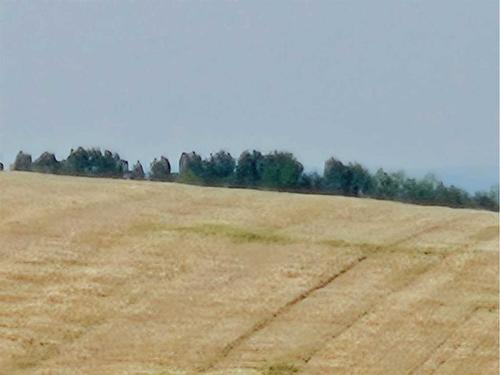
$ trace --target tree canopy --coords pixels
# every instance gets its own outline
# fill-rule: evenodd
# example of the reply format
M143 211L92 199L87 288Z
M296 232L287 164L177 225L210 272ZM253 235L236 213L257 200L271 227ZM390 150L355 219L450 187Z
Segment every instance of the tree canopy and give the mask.
M242 152L237 162L229 152L221 150L204 159L195 152L182 153L179 162L179 174L172 173L169 160L163 156L151 162L148 176L145 172L140 161L136 162L129 172L128 162L109 150L103 152L98 148L87 148L79 147L71 150L66 159L58 161L53 153L44 152L33 162L30 154L20 151L11 167L12 170L100 177L127 178L138 180L148 178L155 181L175 181L185 183L214 186L231 186L268 189L308 193L335 194L351 196L393 200L418 204L476 208L499 211L499 189L497 185L486 191L477 192L473 195L453 185L447 186L433 175L428 175L423 178L407 177L404 172L389 172L379 168L374 174L358 162L344 163L335 157L331 157L325 161L323 174L305 172L303 166L291 152L275 151L265 154L255 150Z

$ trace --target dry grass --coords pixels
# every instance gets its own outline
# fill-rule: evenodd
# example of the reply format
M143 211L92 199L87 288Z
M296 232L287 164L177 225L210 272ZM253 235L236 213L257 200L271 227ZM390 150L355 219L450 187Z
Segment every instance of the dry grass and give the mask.
M488 212L417 206L361 199L197 187L185 185L69 177L6 172L0 175L0 374L184 374L201 373L224 374L472 374L498 374L498 214Z
M238 244L247 243L276 244L287 244L292 242L292 240L285 236L277 234L272 231L265 230L251 231L225 224L199 224L201 225L173 228L176 230L185 232L198 234L202 236L216 236L228 238L233 242Z

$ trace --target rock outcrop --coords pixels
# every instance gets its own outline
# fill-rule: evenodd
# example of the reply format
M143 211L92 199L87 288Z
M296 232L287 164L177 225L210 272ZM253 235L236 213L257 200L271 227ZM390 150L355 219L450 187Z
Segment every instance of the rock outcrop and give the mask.
M12 170L21 171L30 171L32 166L32 158L30 154L24 153L22 152L24 151L20 151L17 155L13 165L11 167Z
M171 166L169 161L165 156L161 156L159 160L155 158L150 165L151 175L151 180L160 181L166 181L170 179L171 170Z
M145 174L141 163L139 162L141 161L137 161L135 165L133 167L131 172L130 173L130 178L136 180L143 180L145 176Z
M202 160L200 156L193 151L189 153L182 152L179 162L179 174L181 175L188 171L189 170L194 171L198 171L196 170L201 169L202 164Z
M43 152L32 164L32 170L37 172L48 173L57 173L60 168L60 162L58 161L53 153Z

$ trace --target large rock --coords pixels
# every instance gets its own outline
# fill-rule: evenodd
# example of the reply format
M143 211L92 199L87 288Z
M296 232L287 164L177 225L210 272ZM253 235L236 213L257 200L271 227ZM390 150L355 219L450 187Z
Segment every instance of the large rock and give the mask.
M122 172L124 177L126 177L130 172L129 173L129 168L128 161L124 160L125 159L120 159L119 164L119 166Z
M32 166L32 158L30 154L23 153L23 151L19 151L17 155L13 165L11 167L12 170L23 171L30 171Z
M157 181L166 181L170 179L171 167L169 160L165 156L161 156L159 160L155 158L150 165L151 175L151 179Z
M3 171L4 170L4 166L3 163L0 162L0 171Z
M179 162L179 174L181 175L185 173L189 170L195 173L202 169L202 161L201 157L194 152L193 150L192 152L188 153L183 152L181 155Z
M59 161L58 161L53 153L43 152L32 164L32 170L37 172L48 173L56 173L59 171L60 165Z
M130 174L130 177L131 179L140 180L144 179L145 176L143 168L140 162L141 161L137 161L135 165L134 165Z

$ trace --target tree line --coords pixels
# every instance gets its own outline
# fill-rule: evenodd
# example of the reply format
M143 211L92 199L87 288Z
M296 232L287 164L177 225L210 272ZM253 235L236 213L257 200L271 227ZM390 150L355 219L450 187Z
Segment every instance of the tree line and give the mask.
M117 154L107 150L103 152L98 148L87 148L79 147L71 150L67 158L59 161L53 153L44 152L33 162L31 155L20 151L11 167L12 170L80 176L120 178L139 180L167 181L212 186L243 187L305 193L328 194L392 200L417 204L486 209L494 211L499 210L498 185L487 192L477 192L473 195L453 185L447 186L432 175L421 178L408 177L402 172L387 172L379 168L374 174L358 163L345 163L333 157L329 158L324 165L323 174L305 172L303 166L292 153L276 151L265 154L255 150L245 151L236 159L229 153L222 150L204 159L194 151L182 154L179 161L179 173L172 173L169 160L163 156L154 159L150 164L149 173L145 173L143 167L138 160L131 168L128 163Z

